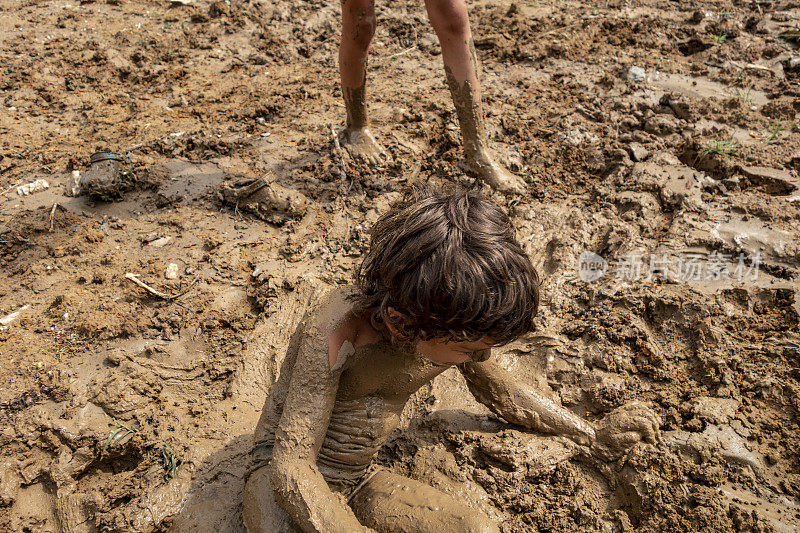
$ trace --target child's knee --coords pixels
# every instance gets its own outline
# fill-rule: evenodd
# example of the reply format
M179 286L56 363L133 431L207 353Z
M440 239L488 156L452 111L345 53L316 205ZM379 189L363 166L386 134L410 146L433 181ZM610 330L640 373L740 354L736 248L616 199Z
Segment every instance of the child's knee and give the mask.
M343 37L348 38L358 47L365 50L369 45L375 32L376 24L376 17L374 11L374 7L371 1L364 2L363 0L352 0L344 2L342 9L343 17Z
M374 15L370 17L364 17L356 22L356 31L353 40L357 46L363 49L367 49L373 37L376 26Z
M469 510L472 511L463 516L460 524L459 533L500 533L498 526L483 512L476 510Z
M428 0L427 5L428 12L431 23L438 34L461 35L465 35L469 30L469 23L468 14L464 0Z
M248 533L283 533L296 531L289 516L277 506L270 480L268 466L264 466L252 472L247 480L243 493L243 499L242 518Z

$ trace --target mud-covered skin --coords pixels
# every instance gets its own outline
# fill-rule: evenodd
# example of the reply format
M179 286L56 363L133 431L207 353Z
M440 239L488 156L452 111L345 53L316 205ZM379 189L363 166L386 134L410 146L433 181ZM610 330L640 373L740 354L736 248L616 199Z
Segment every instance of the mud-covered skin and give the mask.
M353 321L346 290L335 291L299 325L298 340L290 346L277 383L271 389L255 434L256 443L275 444L267 480L262 467L249 482L245 494L245 519L250 531L266 530L254 524L280 521L278 511L255 510L254 499L265 505L263 493L271 487L278 503L304 531L364 531L339 491L348 492L364 475L379 449L398 425L403 407L414 392L451 366L434 363L420 353L392 345L373 330L366 333L347 325ZM584 445L595 444L595 430L591 425L527 385L520 383L494 359L482 352L475 354L474 361L458 365L476 398L508 421L544 432L565 435ZM658 422L655 418L640 417L622 424L627 436L613 441L629 446L642 439L633 437L637 427L645 437L658 433ZM361 523L382 524L396 513L369 516ZM457 503L440 494L443 503L437 512L451 512L446 502ZM381 488L371 487L371 480L355 494L366 490L384 494ZM385 502L380 505L359 508L390 509L395 507ZM431 506L419 499L417 514ZM396 504L401 507L411 507L415 496L411 493L409 502ZM603 429L610 435L616 435L613 423Z
M461 371L466 379L470 392L483 404L508 421L526 427L548 433L568 435L580 444L589 445L595 441L595 430L589 423L532 388L519 383L500 365L493 359L485 362L461 365Z
M651 410L639 402L634 402L622 406L607 414L600 424L596 431L596 437L592 445L592 451L598 457L605 460L612 461L621 457L629 449L638 442L643 440L652 444L663 445L663 439L658 429L661 424L660 418Z
M446 80L451 93L461 130L463 146L467 165L479 178L492 187L502 192L519 194L525 191L525 185L521 178L507 170L504 166L497 162L489 150L485 124L485 118L477 80L479 69L477 57L472 39L468 43L470 54L470 61L474 74L475 79L474 86L468 77L461 82L457 79L449 65L445 65Z
M432 532L499 533L499 528L486 515L423 483L381 469L355 494L350 503L355 513L363 523L382 533L427 533Z
M372 164L377 164L386 158L386 152L375 139L368 127L367 111L365 98L366 88L365 79L360 86L353 88L343 87L343 96L347 113L347 124L340 134L340 141L353 158Z
M359 0L342 0L342 37L339 52L339 60L342 94L345 105L347 117L346 125L339 134L339 141L353 158L371 165L378 164L387 158L386 152L375 139L368 127L369 123L365 96L366 90L367 49L375 30L376 20L374 2Z
M284 404L284 413L275 432L275 445L269 469L269 481L278 503L304 531L365 531L347 506L342 496L328 489L326 482L315 463L326 429L325 421L330 417L333 409L340 372L331 372L327 359L319 356L328 352L327 340L317 321L306 321L296 358L295 367Z

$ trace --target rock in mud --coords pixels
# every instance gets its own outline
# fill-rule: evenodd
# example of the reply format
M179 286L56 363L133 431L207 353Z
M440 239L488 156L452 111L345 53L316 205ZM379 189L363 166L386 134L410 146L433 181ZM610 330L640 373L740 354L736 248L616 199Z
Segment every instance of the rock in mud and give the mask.
M33 194L37 192L43 191L49 188L49 184L47 180L42 179L38 179L30 183L17 187L16 191L17 195L22 196L27 196Z
M669 446L678 452L690 456L701 462L716 456L721 458L730 463L749 466L759 473L763 467L763 463L750 448L745 439L736 432L731 425L711 425L707 426L703 433L691 433L683 431L673 431L665 434L665 440Z
M641 67L636 66L632 66L627 69L625 76L629 81L644 81L646 77L646 71Z
M77 170L73 170L70 174L65 185L65 195L74 197L80 195L81 190L80 185L81 173Z
M646 159L650 152L642 145L636 142L628 144L628 150L630 154L631 158L634 162L640 162Z
M223 1L214 1L210 6L208 10L208 16L212 19L230 15L230 3Z
M169 243L173 239L169 236L165 236L163 237L157 238L148 242L147 244L152 247L159 248L163 247Z
M769 194L785 195L796 191L800 186L800 179L795 178L791 173L783 170L768 167L739 165L736 169L754 185L762 188Z
M18 462L14 459L5 459L0 465L0 506L9 506L15 499L23 480L18 472L19 468Z
M179 266L175 263L169 263L166 268L165 273L165 279L172 280L177 278L179 273Z

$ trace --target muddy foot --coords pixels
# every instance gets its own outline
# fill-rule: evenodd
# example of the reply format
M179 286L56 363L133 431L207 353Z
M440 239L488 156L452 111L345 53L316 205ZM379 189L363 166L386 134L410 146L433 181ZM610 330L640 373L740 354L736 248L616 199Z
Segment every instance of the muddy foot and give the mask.
M305 215L310 204L309 199L301 193L261 178L256 180L241 180L231 185L224 185L220 191L220 197L225 202L247 211L266 221L280 225L290 219L300 219Z
M477 175L479 179L498 191L507 194L520 194L524 193L526 189L524 181L518 176L508 170L501 164L486 150L480 150L475 154L466 158L466 163L469 170Z
M375 139L367 127L359 129L352 129L344 128L340 133L340 141L353 159L372 165L377 165L387 161L388 157L384 149Z

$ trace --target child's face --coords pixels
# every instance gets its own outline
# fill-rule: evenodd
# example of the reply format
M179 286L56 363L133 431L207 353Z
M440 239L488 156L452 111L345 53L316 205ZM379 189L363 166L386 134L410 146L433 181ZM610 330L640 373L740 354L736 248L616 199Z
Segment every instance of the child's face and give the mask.
M423 355L432 361L439 364L458 364L470 361L479 358L481 352L492 347L493 343L486 339L473 342L461 342L439 341L435 340L427 341L419 341L417 345L417 350Z

